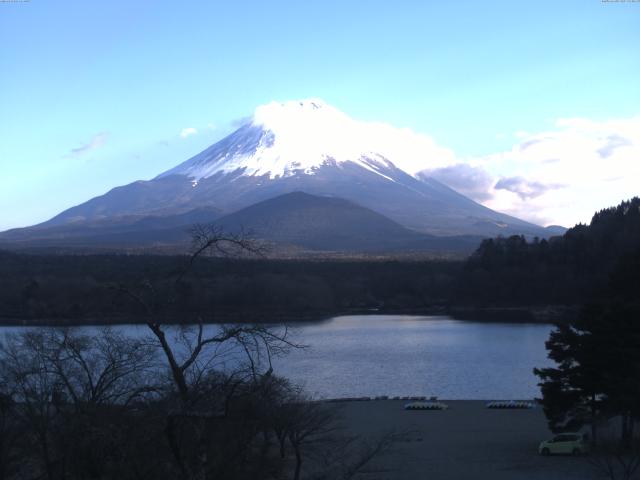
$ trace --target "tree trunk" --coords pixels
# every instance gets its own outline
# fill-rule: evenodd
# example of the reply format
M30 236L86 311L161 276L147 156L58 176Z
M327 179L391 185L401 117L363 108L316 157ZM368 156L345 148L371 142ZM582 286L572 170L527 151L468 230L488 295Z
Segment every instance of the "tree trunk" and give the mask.
M621 416L621 444L623 449L628 449L631 445L631 439L629 435L630 432L629 421L630 416L628 412L624 412Z
M147 324L158 339L169 364L171 372L182 401L186 403L188 399L188 388L183 369L178 364L171 348L166 339L164 331L157 325L148 322Z
M593 393L591 401L591 428L592 444L594 447L597 446L597 416L596 401L596 397Z
M283 460L285 457L285 448L286 436L283 432L282 434L276 433L277 439L278 437L279 447L280 456Z
M263 442L261 450L261 455L264 457L268 456L269 452L271 448L271 441L269 433L266 429L262 431L263 438Z
M176 429L175 420L173 416L169 415L167 418L167 423L165 429L165 433L169 447L176 462L181 472L183 478L188 478L188 474L186 466L182 458L181 450L176 437Z
M5 480L5 470L8 466L4 464L9 462L6 460L4 455L5 451L5 446L3 440L0 435L0 480ZM8 446L7 449L9 448Z
M302 456L298 445L294 445L294 448L296 460L296 464L294 476L294 480L299 480L300 478L302 460Z
M54 480L54 476L53 465L49 453L48 442L46 438L46 432L44 433L40 432L38 436L40 437L40 442L42 450L42 453L48 480Z

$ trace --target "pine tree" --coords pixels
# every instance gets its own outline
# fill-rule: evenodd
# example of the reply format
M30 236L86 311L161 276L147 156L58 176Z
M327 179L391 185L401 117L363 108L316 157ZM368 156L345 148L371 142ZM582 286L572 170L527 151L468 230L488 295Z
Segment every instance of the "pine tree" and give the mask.
M611 276L610 287L600 298L584 307L578 319L570 323L557 326L546 343L549 358L556 361L557 367L533 370L541 379L542 402L550 427L553 431L576 430L587 424L591 425L593 435L596 440L596 425L599 417L606 418L620 416L622 420L621 437L623 444L629 444L633 435L633 425L640 415L640 250L622 258Z

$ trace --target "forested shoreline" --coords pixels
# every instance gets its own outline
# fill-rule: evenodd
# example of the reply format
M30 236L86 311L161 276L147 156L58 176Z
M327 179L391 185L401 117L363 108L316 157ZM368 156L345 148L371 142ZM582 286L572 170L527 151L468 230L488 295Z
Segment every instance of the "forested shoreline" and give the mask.
M122 287L133 288L147 281L153 283L155 289L175 294L176 301L159 313L167 323L266 322L315 320L338 314L374 312L404 312L408 313L443 312L454 280L462 266L461 262L361 261L308 261L284 260L200 258L188 276L175 285L176 274L188 261L188 257L104 255L80 256L45 256L4 253L0 256L1 268L4 274L0 280L0 321L4 323L75 324L135 323L141 312L136 304L121 291Z
M191 256L129 255L115 254L93 255L43 255L0 251L0 323L6 325L64 325L140 323L144 313L129 292L153 293L159 298L172 298L154 316L163 323L265 323L307 321L345 314L450 314L459 318L486 321L508 321L555 322L574 318L578 306L605 292L611 270L627 255L636 255L640 241L640 199L634 199L596 213L590 225L577 225L562 236L528 241L522 236L486 239L467 260L381 259L292 259L199 257L196 263L189 266ZM187 265L188 275L182 274Z

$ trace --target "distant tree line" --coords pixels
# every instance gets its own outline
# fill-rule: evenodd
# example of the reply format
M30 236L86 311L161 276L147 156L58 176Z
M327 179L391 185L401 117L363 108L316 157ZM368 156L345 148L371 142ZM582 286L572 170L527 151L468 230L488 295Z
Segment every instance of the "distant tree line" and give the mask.
M597 212L589 225L580 224L570 229L562 236L529 241L520 236L484 240L480 246L468 260L456 282L455 294L459 303L493 305L581 304L607 288L610 273L620 258L634 250L640 243L640 199L636 197L617 206Z
M528 240L521 236L485 240L467 260L365 259L282 260L264 258L202 258L162 314L171 322L192 323L199 317L205 321L220 322L229 321L262 322L306 320L347 313L416 313L455 312L457 308L484 309L514 307L525 308L550 305L578 306L607 288L609 275L618 260L640 243L640 199L636 198L596 213L589 225L578 225L557 238ZM118 293L118 285L130 285L145 279L152 282L157 290L172 290L174 273L181 270L189 257L150 255L43 255L0 252L0 322L75 324L136 322L141 312L139 304Z
M420 312L443 306L450 295L453 282L461 267L462 262L382 260L371 261L349 260L293 260L201 258L189 277L182 282L173 302L162 313L167 321L190 323L199 318L209 322L241 321L258 322L306 320L343 313L377 310L384 312ZM152 281L156 289L174 292L174 275L183 267L187 257L175 256L109 255L87 255L67 256L18 254L5 252L0 254L0 321L16 321L34 324L45 322L63 324L139 322L140 306L119 291L118 286L138 284L142 278Z

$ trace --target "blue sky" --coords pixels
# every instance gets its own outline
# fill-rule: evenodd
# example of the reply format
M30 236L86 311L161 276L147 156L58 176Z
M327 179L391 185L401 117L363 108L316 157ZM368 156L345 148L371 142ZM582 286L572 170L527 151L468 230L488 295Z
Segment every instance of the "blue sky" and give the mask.
M489 175L494 185L504 178L527 181L531 190L493 190L487 204L541 223L563 223L589 220L584 216L595 208L586 199L598 183L596 164L593 177L569 188L571 178L550 178L577 167L574 159L563 160L577 136L604 141L619 131L626 131L615 168L625 177L635 147L640 98L640 3L592 0L519 2L361 1L284 2L106 1L101 2L32 0L24 3L0 3L0 229L34 224L120 184L151 177L179 163L230 132L237 121L268 101L319 97L357 119L382 121L428 135L476 173ZM565 169L543 170L552 158L525 159L521 142L554 137L544 154L557 147ZM597 198L600 207L619 202L632 186L602 186L608 193ZM536 195L538 183L544 192L564 192L563 199ZM181 138L184 128L195 128L199 133ZM571 207L575 204L586 205L583 212Z

